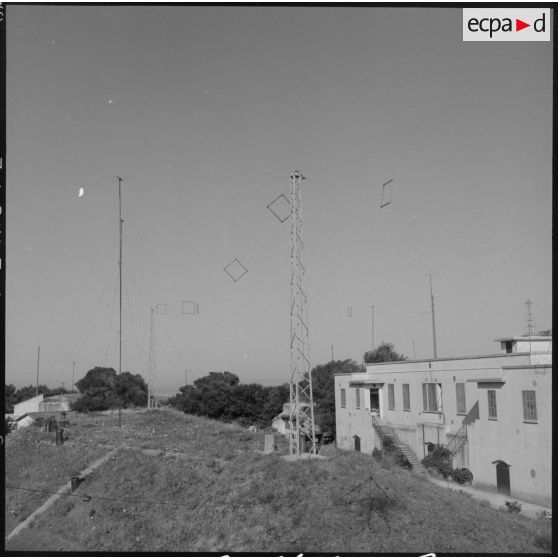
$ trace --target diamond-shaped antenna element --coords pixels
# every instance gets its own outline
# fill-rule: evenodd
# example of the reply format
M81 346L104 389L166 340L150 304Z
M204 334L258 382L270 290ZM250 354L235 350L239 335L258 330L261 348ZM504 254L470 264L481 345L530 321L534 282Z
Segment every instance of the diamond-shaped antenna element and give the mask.
M290 217L291 207L291 203L284 194L281 194L266 206L274 215L282 224Z
M248 269L236 258L224 268L224 271L236 282L248 272Z
M387 188L385 187L388 186L392 181L393 183L393 179L390 179L382 185L382 194L380 208L383 208L390 204L392 200L391 197L391 187Z
M182 307L181 312L182 314L193 315L199 314L199 304L194 301L182 301Z

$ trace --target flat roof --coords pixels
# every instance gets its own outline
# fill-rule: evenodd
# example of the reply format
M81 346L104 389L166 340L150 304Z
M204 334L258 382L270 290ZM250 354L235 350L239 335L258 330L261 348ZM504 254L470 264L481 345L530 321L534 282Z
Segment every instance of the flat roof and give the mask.
M508 341L552 341L552 336L540 336L534 335L536 336L517 336L500 338L493 340L497 342Z
M466 380L467 382L482 383L505 383L507 379L499 377L497 378L488 378L474 379L470 379Z
M504 352L483 355L466 356L448 357L443 357L423 359L390 361L369 363L363 363L364 367L371 366L398 365L403 363L407 364L420 363L426 363L450 361L463 360L469 360L493 358L500 358L505 357L507 361L508 359L522 356L526 356L534 354L552 354L552 351L544 351L532 352L527 351L523 352L504 353ZM367 374L366 370L362 371L356 372L335 372L333 376L340 375L346 375ZM534 365L523 365L529 368L537 366L544 367L552 367L552 363L546 364Z

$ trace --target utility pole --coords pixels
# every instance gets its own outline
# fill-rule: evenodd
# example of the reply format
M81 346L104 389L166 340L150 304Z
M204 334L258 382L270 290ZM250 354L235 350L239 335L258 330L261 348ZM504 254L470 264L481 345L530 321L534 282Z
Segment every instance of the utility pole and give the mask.
M76 361L72 361L73 366L72 375L72 390L74 389L75 383L75 365L80 362Z
M149 348L148 377L148 409L151 409L151 384L155 375L155 309L152 307L150 310L150 329Z
M432 276L431 273L429 276L430 280L430 284L431 306L432 319L433 341L433 347L434 357L436 360L437 356L436 335L435 321L435 317L434 298L432 288Z
M368 307L371 308L371 316L372 336L372 345L371 350L373 351L375 347L375 343L374 318L374 313L375 307L376 306L372 305Z
M334 360L333 345L332 343L331 348L331 361L333 362Z
M122 178L117 175L118 185L119 209L119 376L122 372L122 238L123 230L122 207L122 201L121 188ZM122 404L120 400L119 405L119 412L118 417L119 423L119 427L121 427Z
M40 353L40 346L38 347L37 362L37 366L36 381L36 385L35 396L38 396L39 377L39 373Z
M291 228L290 232L291 240L291 269L290 344L291 379L290 384L289 453L299 455L304 453L306 440L310 441L310 453L317 454L315 431L311 370L309 355L309 329L307 317L307 301L304 284L305 269L303 263L303 255L304 249L302 233L302 201L301 182L306 178L297 170L293 170L290 176Z
M528 299L525 303L526 307L525 324L524 336L525 335L529 337L529 352L531 352L531 338L533 331L534 327L531 306L532 308L532 302Z

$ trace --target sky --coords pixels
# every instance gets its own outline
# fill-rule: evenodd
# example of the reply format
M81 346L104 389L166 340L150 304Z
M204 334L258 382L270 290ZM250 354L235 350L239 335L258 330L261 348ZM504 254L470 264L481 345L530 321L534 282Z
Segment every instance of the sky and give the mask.
M290 380L290 218L282 223L266 206L280 195L288 195L291 170L304 173L302 205L310 358L312 366L348 357L361 363L364 352L385 340L409 358L425 359L433 357L430 276L434 295L438 358L500 352L497 338L524 334L528 298L536 331L551 328L551 225L552 44L463 42L461 8L208 6L120 6L8 5L7 12L6 382L21 386L35 383L39 348L40 384L68 387L96 365L118 368L118 176L122 177L123 258L122 263L122 370L141 374L161 393L171 393L211 371L233 371L243 383L280 384ZM236 259L249 271L235 282L223 269ZM153 375L149 373L150 309L155 308Z

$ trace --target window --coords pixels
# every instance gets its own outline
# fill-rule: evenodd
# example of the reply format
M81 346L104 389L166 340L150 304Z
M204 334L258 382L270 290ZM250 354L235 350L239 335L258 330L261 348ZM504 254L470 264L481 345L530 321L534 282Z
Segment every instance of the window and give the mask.
M388 407L391 411L395 409L395 399L394 388L394 384L388 384Z
M403 400L403 410L406 411L410 411L410 391L409 384L402 384Z
M465 383L456 383L456 392L457 410L457 414L467 414L466 406L465 387Z
M523 411L524 421L534 422L538 421L537 420L536 399L534 390L530 391L522 391L523 405Z
M442 412L442 407L441 384L435 383L422 383L423 399L423 410L429 412Z
M358 387L355 391L356 408L359 409L360 409L361 404L360 401L360 390Z
M346 407L346 391L343 387L341 390L341 407L344 408Z
M496 391L494 390L487 390L488 400L488 418L491 419L497 419Z

